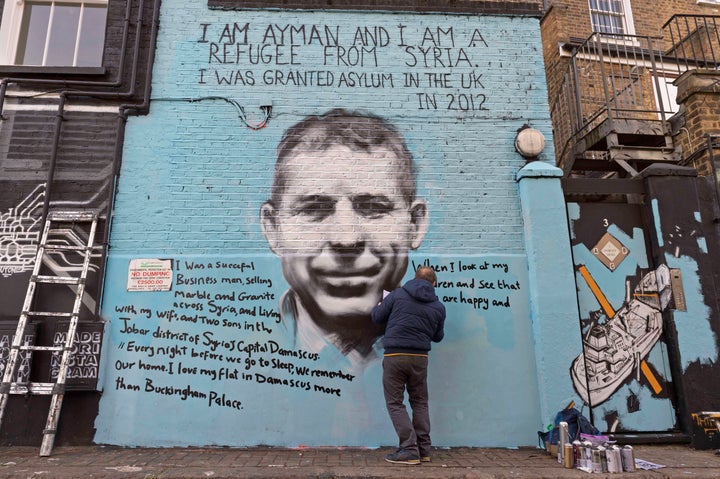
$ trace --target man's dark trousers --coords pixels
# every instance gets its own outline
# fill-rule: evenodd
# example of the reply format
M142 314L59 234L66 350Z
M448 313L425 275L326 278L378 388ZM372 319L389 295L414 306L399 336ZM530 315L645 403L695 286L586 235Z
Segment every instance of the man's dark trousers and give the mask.
M383 385L386 404L392 422L399 438L399 449L411 452L423 457L430 455L430 424L428 404L427 373L428 357L423 355L396 354L398 355L386 355L383 360ZM403 402L406 386L412 411L412 421Z

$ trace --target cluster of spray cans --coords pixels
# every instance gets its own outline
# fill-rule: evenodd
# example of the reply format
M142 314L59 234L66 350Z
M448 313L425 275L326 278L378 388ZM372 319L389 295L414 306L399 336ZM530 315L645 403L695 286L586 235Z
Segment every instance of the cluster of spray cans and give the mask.
M610 473L631 472L635 471L635 464L633 448L629 445L621 446L606 444L602 445L588 441L577 440L569 442L568 425L564 422L559 422L558 462L566 468L577 468L587 472L596 473Z

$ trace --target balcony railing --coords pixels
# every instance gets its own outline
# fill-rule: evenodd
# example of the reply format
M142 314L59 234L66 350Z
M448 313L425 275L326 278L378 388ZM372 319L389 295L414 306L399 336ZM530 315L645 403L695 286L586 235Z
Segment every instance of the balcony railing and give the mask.
M555 130L554 134L559 163L564 164L574 144L600 124L620 120L642 120L650 122L664 122L678 110L675 102L676 90L672 82L687 70L702 68L716 69L720 64L720 16L675 15L665 24L660 37L595 33L574 49L567 70L562 79L558 93L551 106Z
M663 39L669 41L666 56L673 59L677 65L679 74L691 69L717 69L720 64L720 16L675 15L663 25Z

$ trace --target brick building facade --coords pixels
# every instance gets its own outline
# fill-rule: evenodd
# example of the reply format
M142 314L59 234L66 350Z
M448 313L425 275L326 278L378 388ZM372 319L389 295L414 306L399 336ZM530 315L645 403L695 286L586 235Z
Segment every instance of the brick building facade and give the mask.
M717 133L716 59L719 45L716 26L720 5L714 1L632 1L605 2L581 1L550 1L541 25L558 166L564 171L563 187L568 207L579 291L589 287L587 300L580 299L583 333L592 335L613 325L614 309L598 305L602 291L624 280L614 269L597 270L592 286L580 253L588 248L600 259L604 243L597 235L614 234L612 223L621 230L638 229L647 245L646 262L648 267L668 267L673 299L663 312L664 359L648 357L648 365L665 364L665 373L656 374L642 362L638 363L638 381L652 386L654 399L666 398L670 420L666 427L658 428L665 440L690 440L699 447L717 444L718 436L701 412L717 409L719 391L712 385L717 373L720 330L716 284L720 268L718 242ZM608 431L621 432L627 428L624 418L651 406L631 391L591 400L591 413L596 422L602 418ZM606 370L591 358L605 355L611 351L590 340L584 340L586 367ZM624 257L614 253L613 268ZM669 388L662 385L659 376L672 383ZM592 226L593 217L605 226ZM588 377L605 375L593 371ZM685 300L696 302L695 309ZM690 291L694 299L683 296ZM624 397L615 403L616 395Z
M94 240L99 247L93 253L80 315L82 339L76 346L89 352L82 358L78 354L68 373L68 390L57 439L59 444L88 443L94 434L93 423L100 395L96 388L103 328L99 314L109 222L127 117L148 110L149 76L157 27L159 2L133 0L120 2L67 2L61 5L0 2L2 13L0 32L3 46L0 74L0 311L3 369L8 357L10 342L23 307L45 216L52 210L93 210L101 217ZM50 400L48 396L11 394L5 407L1 441L5 444L37 444L45 426ZM57 374L58 354L34 353L34 358L21 361L19 367L27 381L50 382ZM31 309L35 311L70 311L74 295L69 286L39 290ZM65 330L54 317L33 316L27 332L36 344L56 344ZM82 263L70 253L51 257L45 266L58 275L78 273ZM69 230L60 241L76 245L86 240Z
M53 40L53 15L77 15L78 22L107 12L102 53L76 49L71 59L56 60L53 41L16 43L3 56L0 181L10 186L0 189L2 314L8 340L21 309L43 218L54 209L92 209L104 217L80 321L91 340L63 409L58 442L133 446L254 445L378 446L394 443L381 392L382 333L369 326L368 309L425 263L439 272L438 295L448 308L446 338L431 351L430 380L433 439L437 446L535 446L537 434L568 403L582 404L602 432L709 443L696 412L710 408L718 393L706 385L716 372L718 325L714 283L718 243L711 208L712 184L696 174L710 172L710 163L688 153L682 141L702 149L703 133L689 130L712 100L692 94L684 103L685 125L668 109L655 109L654 96L637 96L641 114L631 118L594 113L584 126L580 97L566 96L571 61L582 62L592 107L608 105L601 59L609 53L621 94L650 91L652 54L631 65L629 57L658 53L642 40L585 42L593 27L588 2L521 1L334 2L135 0L125 3L83 2L45 17L45 39ZM45 420L47 397L11 396L0 434L6 444L37 443ZM0 38L18 38L38 27L15 5L4 7ZM650 6L632 3L634 34L649 37L664 26L641 12ZM51 342L56 332L45 320L34 329L37 342ZM643 129L632 134L606 128L608 118ZM674 15L680 3L705 14L716 7L665 1ZM596 25L617 25L618 16L596 11ZM33 359L31 374L45 380L49 369ZM77 270L77 263L48 262L59 273ZM697 81L685 81L677 90L695 94ZM49 293L39 302L56 306L64 301ZM608 162L598 144L615 156ZM642 150L649 158L626 157Z
M519 131L530 126L550 137L539 33L540 2L426 2L416 9L398 1L376 6L323 2L320 10L297 4L256 3L175 1L163 2L163 26L158 41L150 115L128 122L102 310L109 323L104 389L97 421L96 441L132 445L379 445L394 441L380 390L380 342L369 326L368 310L381 298L379 289L392 289L421 264L432 265L441 277L438 293L450 312L446 339L431 350L431 388L435 403L433 428L437 445L535 444L542 406L551 411L571 393L567 382L540 399L530 308L537 278L529 276L526 228L516 175L527 162L513 147ZM131 283L144 261L174 275L170 290ZM389 171L386 163L406 147L415 167ZM564 268L566 257L550 256L548 272ZM496 422L477 435L477 426L488 420L490 407ZM370 338L349 339L346 331L370 331ZM553 161L549 143L539 158L545 165ZM171 420L157 411L165 404L177 412ZM314 154L286 154L298 143ZM552 369L561 356L541 360L541 367ZM393 187L416 191L400 201ZM397 135L405 147L384 151ZM343 134L334 139L321 125L331 125ZM317 147L305 142L301 133L317 135ZM523 426L499 432L511 420ZM563 318L572 307L570 302L559 309Z

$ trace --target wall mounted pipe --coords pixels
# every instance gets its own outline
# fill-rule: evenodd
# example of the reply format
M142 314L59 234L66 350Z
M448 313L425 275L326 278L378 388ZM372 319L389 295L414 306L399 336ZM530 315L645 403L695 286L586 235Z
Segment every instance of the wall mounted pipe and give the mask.
M66 101L65 95L61 94L55 119L55 126L53 135L51 155L46 177L46 185L40 224L43 229L44 227L49 208L49 202L51 187L54 177L56 166L58 149L61 133L64 109Z
M42 209L40 227L44 228L45 221L50 205L51 194L57 159L65 106L69 97L83 97L119 99L130 98L135 95L135 86L140 59L140 44L142 37L142 16L145 5L145 0L140 0L138 7L136 23L136 32L133 53L133 58L130 81L128 90L124 92L108 92L65 90L60 92L52 143L50 162L48 167L46 189ZM125 51L123 51L120 64L118 77L115 81L117 86L122 83L122 74L124 74ZM4 79L2 85L6 88L8 83L26 83L25 79ZM123 34L123 48L127 47L126 41L130 23L126 21L126 28ZM128 15L131 11L132 0L129 0L126 9L126 20L129 20ZM94 85L112 86L111 82L93 82ZM50 81L50 84L66 84L65 80ZM45 81L33 79L30 83L45 83ZM155 0L154 8L159 10L159 1ZM149 51L154 52L154 40ZM158 12L153 12L153 18L158 17ZM113 163L116 163L116 158L112 158ZM153 29L157 29L153 23ZM156 33L150 34L156 37ZM114 165L113 171L117 170Z
M75 81L28 78L3 78L0 82L0 120L2 116L8 84L59 85L65 87L59 94L59 101L53 134L51 155L46 178L46 193L43 202L40 227L43 228L50 206L51 193L56 167L64 117L64 110L70 97L87 97L101 99L131 100L136 95L136 82L140 64L140 53L143 34L143 15L145 8L145 0L140 0L137 5L136 29L133 44L130 77L126 91L114 92L91 90L82 91L70 88L84 87L115 88L122 85L126 69L129 33L131 25L133 1L128 0L125 11L119 65L115 79L106 81ZM149 111L151 78L159 21L160 0L154 0L152 8L152 20L148 53L144 91L139 103L122 104L119 108L118 128L116 132L115 147L112 160L112 178L109 185L106 219L104 230L104 241L109 237L111 212L114 204L114 195L121 161L125 123L129 114L142 114ZM103 253L101 270L104 270L105 254Z

